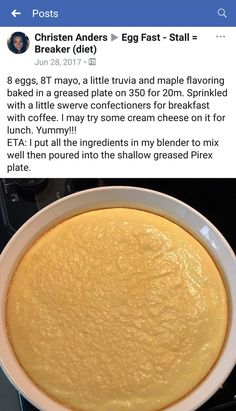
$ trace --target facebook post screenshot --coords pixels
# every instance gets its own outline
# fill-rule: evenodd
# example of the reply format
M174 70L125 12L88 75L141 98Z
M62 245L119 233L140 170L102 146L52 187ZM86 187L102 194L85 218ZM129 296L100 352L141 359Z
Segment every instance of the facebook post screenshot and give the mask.
M0 6L0 132L1 136L0 169L0 411L207 411L236 410L236 238L236 195L235 136L236 79L235 75L236 3L228 0L190 2L186 0L109 2L105 0L80 3L72 0L17 2L11 0Z

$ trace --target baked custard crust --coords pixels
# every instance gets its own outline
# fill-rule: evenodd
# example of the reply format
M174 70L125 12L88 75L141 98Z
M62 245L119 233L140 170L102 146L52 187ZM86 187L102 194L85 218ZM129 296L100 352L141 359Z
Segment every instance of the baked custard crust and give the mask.
M176 224L163 217L139 210L122 208L111 208L83 213L64 221L48 231L31 246L18 265L9 288L6 313L9 338L16 355L22 367L35 383L50 396L74 410L89 411L157 411L183 397L202 381L217 360L223 345L227 329L228 313L227 296L219 270L205 248L191 235Z

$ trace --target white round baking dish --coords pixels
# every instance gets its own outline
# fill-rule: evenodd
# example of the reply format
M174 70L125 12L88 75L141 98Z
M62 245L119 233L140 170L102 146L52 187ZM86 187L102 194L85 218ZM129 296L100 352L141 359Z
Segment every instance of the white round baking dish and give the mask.
M5 248L0 258L0 342L0 355L1 365L7 376L19 391L33 404L42 411L68 411L68 408L56 402L40 390L25 373L18 363L15 357L8 339L5 320L5 307L7 292L12 275L20 259L33 242L44 232L59 222L73 215L87 211L97 209L115 207L127 207L145 210L167 217L182 226L195 236L208 250L222 271L229 302L229 320L227 337L221 354L216 364L208 375L194 390L181 400L165 409L165 411L191 411L195 410L210 397L223 383L236 363L236 262L234 253L222 235L209 221L195 210L174 198L158 192L139 188L127 187L108 187L88 190L77 193L55 202L38 213L25 223L12 238Z

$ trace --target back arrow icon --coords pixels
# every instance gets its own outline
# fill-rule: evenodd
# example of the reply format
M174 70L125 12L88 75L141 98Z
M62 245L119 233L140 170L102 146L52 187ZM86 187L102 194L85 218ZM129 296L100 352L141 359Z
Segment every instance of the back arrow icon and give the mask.
M15 9L11 12L11 13L13 17L17 17L17 15L21 15L21 12L20 12Z

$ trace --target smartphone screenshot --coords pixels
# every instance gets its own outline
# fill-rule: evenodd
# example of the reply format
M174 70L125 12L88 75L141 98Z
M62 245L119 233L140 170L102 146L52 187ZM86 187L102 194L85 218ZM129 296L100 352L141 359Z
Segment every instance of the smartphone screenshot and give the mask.
M67 410L102 411L216 411L236 408L235 370L236 316L235 210L236 206L235 127L236 83L235 75L236 5L228 0L190 2L185 0L110 2L39 1L18 3L11 0L0 6L0 130L1 138L0 161L0 338L0 411L63 411Z
M105 3L91 8L77 4L70 7L63 3L52 9L28 8L23 1L21 10L7 8L2 16L1 57L1 131L2 139L1 162L1 175L5 177L32 177L38 175L45 177L102 177L235 177L234 156L235 141L234 112L236 89L234 70L235 18L233 4L229 2L223 7L210 3L206 5L170 2L170 8L148 1L146 9L140 4L134 7L132 3L110 7Z

